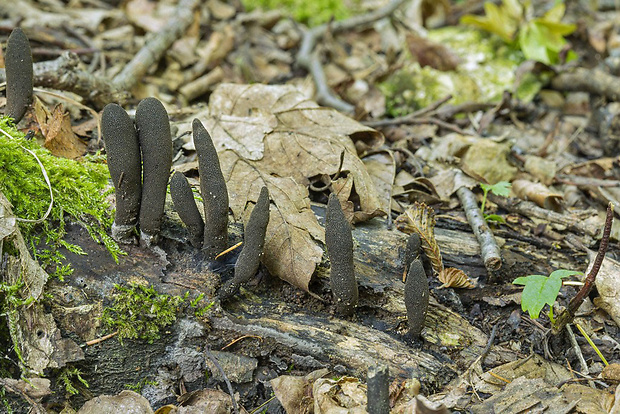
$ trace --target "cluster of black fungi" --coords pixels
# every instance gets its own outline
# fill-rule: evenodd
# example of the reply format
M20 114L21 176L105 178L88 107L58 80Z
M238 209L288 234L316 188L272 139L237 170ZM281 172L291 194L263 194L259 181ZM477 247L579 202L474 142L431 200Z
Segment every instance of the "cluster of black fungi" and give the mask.
M134 243L139 230L141 244L149 246L158 242L172 160L172 141L168 115L162 103L154 98L146 98L138 104L134 123L121 106L111 102L104 108L102 116L102 133L105 144L109 170L115 188L116 211L111 235L121 243ZM207 260L214 260L217 255L228 247L228 218L229 202L227 189L215 148L208 132L199 120L195 119L192 124L193 136L199 163L200 187L204 210L204 220L197 206L189 183L183 173L175 172L170 180L170 191L175 209L186 226L190 243L195 247L203 250ZM346 315L352 314L358 303L358 287L355 276L353 260L353 243L350 225L344 214L338 197L332 192L327 207L325 234L326 246L331 265L330 283L337 310ZM15 123L20 121L32 101L33 93L33 63L28 39L20 28L16 28L9 37L5 56L7 101L5 115L11 117ZM270 202L268 188L263 186L244 231L243 246L235 264L234 276L223 285L218 296L223 300L231 297L256 274L261 260L270 211ZM405 286L405 298L410 336L416 338L421 335L428 306L429 290L427 275L421 259L420 238L415 232L408 240L405 256L407 275Z

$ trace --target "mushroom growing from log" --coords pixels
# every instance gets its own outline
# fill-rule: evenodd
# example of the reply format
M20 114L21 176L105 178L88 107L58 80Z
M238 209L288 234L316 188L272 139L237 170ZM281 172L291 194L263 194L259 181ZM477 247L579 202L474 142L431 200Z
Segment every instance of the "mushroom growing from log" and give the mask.
M263 252L267 226L269 221L269 210L270 206L269 197L269 193L267 187L262 187L261 191L255 206L251 213L247 224L244 230L244 238L243 247L235 265L234 276L224 284L219 294L220 299L224 300L232 296L239 290L240 286L250 280L257 272Z
M404 297L406 307L409 330L409 334L412 339L419 338L424 327L424 323L428 307L430 293L428 280L421 260L417 257L410 265L405 284Z
M186 177L181 172L175 172L170 182L170 191L174 206L181 219L188 229L189 239L192 245L197 248L201 248L203 243L204 225L203 219L194 200L194 196Z
M162 103L156 99L151 97L143 100L138 104L135 119L142 154L143 166L143 183L139 222L140 222L141 240L147 247L157 242L164 210L166 192L172 161L172 144L170 126L168 115Z
M32 101L33 95L33 64L31 51L28 39L20 27L13 29L10 35L7 43L5 60L6 76L6 106L5 115L12 118L16 124L20 121Z
M114 223L112 227L112 237L121 243L130 243L134 240L133 236L139 216L142 187L142 173L140 147L133 123L124 109L117 104L111 103L105 107L102 114L101 127L106 150L108 166L115 189L116 199L116 210Z
M330 284L337 308L342 313L347 315L352 313L358 301L358 288L354 273L353 256L353 244L351 227L342 210L341 205L336 195L333 192L329 197L326 216L325 237L328 255L331 263Z
M199 119L194 119L192 124L193 128L193 136L199 163L200 188L204 206L205 218L205 225L203 247L207 260L213 260L215 256L227 248L228 240L228 216L229 202L227 188L221 169L218 156L209 134Z

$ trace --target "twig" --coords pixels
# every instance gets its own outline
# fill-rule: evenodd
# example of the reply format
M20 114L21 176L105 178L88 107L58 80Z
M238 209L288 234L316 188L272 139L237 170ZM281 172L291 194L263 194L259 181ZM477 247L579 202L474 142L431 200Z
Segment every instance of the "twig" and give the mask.
M575 336L569 324L565 325L569 338L570 343L574 353L577 357L581 366L581 371L587 375L589 374L588 367L586 362L584 358L579 345L576 340Z
M185 32L192 22L194 17L194 11L201 2L198 0L181 0L178 4L172 18L167 22L166 26L159 31L152 39L150 39L134 57L113 80L114 86L121 90L128 90L141 80L144 75L153 64L159 61L164 54L171 46Z
M226 374L216 358L212 355L208 346L205 347L205 352L207 356L220 372L226 384L232 401L233 409L234 413L239 414L239 410L234 395L234 391L230 382Z
M389 392L389 373L387 365L379 363L380 364L368 367L367 382L367 409L369 414L389 414L390 409Z
M329 31L334 34L356 28L362 29L375 22L392 14L406 0L393 0L385 6L372 12L362 15L353 17L345 20L317 26L304 32L300 48L296 58L299 66L307 70L312 76L317 88L317 100L319 103L331 106L341 111L351 113L354 111L354 107L338 98L332 93L327 84L325 75L318 54L315 50L316 43Z
M254 338L259 339L262 343L263 339L263 338L259 336L255 335L244 335L242 336L237 338L232 341L223 347L222 346L221 351L231 346L241 340L245 338Z
M533 202L527 201L513 200L503 197L499 197L489 193L488 198L496 204L509 211L518 213L526 217L533 217L565 226L569 229L577 232L585 234L591 237L596 237L599 232L599 230L589 225L585 224L582 220L576 219L574 215L561 214L536 206Z
M609 203L607 208L605 224L599 248L594 262L591 269L586 278L583 286L574 297L570 301L567 308L558 316L553 324L552 329L553 334L556 335L560 333L565 325L572 322L577 311L585 299L593 289L597 275L599 271L607 250L613 219L613 204Z
M482 258L486 268L490 271L498 270L502 264L500 251L492 232L482 214L478 206L476 198L473 192L466 187L462 187L457 190L457 194L465 212L468 221L480 245Z
M104 77L96 75L80 69L80 61L78 56L69 52L64 52L61 56L54 60L36 63L33 65L34 73L34 84L35 86L61 90L74 93L93 103L97 109L101 109L108 103L113 101L122 103L129 97L128 92L118 88L108 79ZM4 69L0 69L0 82L6 82L6 75Z
M388 119L373 121L363 122L364 125L374 128L396 125L406 124L411 121L422 116L433 112L442 105L451 99L452 99L452 95L448 95L419 110L413 112L409 114L399 117Z
M118 331L115 331L111 333L102 337L97 338L93 340L87 341L86 344L87 346L91 346L102 342L115 336L118 334Z
M599 69L594 69L576 68L570 72L561 73L554 77L551 82L551 86L555 89L561 91L582 91L606 97L608 99L614 101L620 100L620 78L609 74Z

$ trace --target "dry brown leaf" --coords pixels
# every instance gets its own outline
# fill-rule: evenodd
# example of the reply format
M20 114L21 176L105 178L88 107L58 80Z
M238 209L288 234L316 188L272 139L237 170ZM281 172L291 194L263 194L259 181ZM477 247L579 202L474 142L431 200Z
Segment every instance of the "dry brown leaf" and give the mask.
M462 270L454 268L444 268L438 275L438 279L443 283L439 288L474 288L475 284Z
M57 104L51 112L37 97L34 97L34 104L35 116L45 140L44 145L53 155L66 158L74 159L80 157L86 153L86 145L77 136L73 131L70 118L65 112L62 104Z
M551 192L546 186L541 183L536 183L526 180L519 179L512 182L512 189L515 194L518 197L524 200L529 200L546 209L557 212L561 212L562 209L563 195Z
M205 119L205 125L210 132L217 150L234 149L241 157L254 161L254 165L263 172L283 177L291 177L300 184L308 185L310 177L326 174L332 176L336 174L340 165L340 155L344 151L345 155L340 176L352 176L356 193L359 200L360 209L354 212L354 222L364 221L375 216L384 215L375 187L364 165L357 154L356 147L366 150L378 147L383 143L383 137L379 132L364 126L332 109L321 107L306 98L294 87L285 85L247 85L221 84L211 95L209 105L209 117Z
M305 376L297 376L283 375L273 379L270 382L276 397L280 402L288 414L309 414L314 412L313 408L314 404L312 397L312 391L313 383L318 379L328 374L329 370L324 368L310 373Z
M429 66L440 71L451 71L457 68L461 60L458 55L444 45L416 35L412 33L408 33L406 37L407 46L411 54L417 60L421 67Z
M341 413L354 414L363 414L367 413L366 408L367 401L366 394L366 385L361 383L358 379L346 376L336 380L321 378L314 382L313 390L315 414L337 414Z
M396 220L396 224L398 229L408 234L415 232L419 234L425 254L430 260L433 269L438 275L443 269L443 263L439 247L435 238L434 231L435 221L433 209L422 203L416 203L411 206L402 214Z

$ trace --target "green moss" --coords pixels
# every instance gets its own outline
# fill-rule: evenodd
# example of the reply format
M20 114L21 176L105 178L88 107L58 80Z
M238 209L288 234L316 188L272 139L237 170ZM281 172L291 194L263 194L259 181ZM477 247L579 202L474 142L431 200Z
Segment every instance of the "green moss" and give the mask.
M59 277L69 274L70 268L61 266L64 256L57 250L61 247L78 254L87 254L78 246L64 241L66 220L83 225L94 240L105 245L116 260L119 254L123 254L118 245L106 232L113 222L113 212L105 198L111 189L106 190L108 186L109 174L101 156L87 156L79 161L56 157L34 140L30 140L14 128L8 118L0 117L0 163L3 167L0 171L0 190L12 204L14 213L17 217L33 220L37 220L44 216L50 204L50 192L38 162L28 149L38 157L48 174L54 198L53 207L47 219L41 223L20 222L20 229L36 258L44 268L55 265ZM12 138L8 138L5 133L9 134Z
M268 10L282 10L291 15L297 21L313 26L328 22L333 18L336 20L344 20L352 15L351 10L359 9L360 0L321 0L310 2L303 0L241 0L248 11L260 8Z
M461 27L449 27L430 31L428 36L430 40L446 46L462 59L457 69L453 71L440 71L427 66L422 68L413 58L389 78L379 86L386 97L388 112L393 116L400 116L424 107L448 95L454 96L449 104L458 104L470 101L495 103L500 101L505 90L512 91L515 78L515 70L524 60L523 54L518 50L505 44L499 39L488 35L480 31ZM531 100L540 89L542 82L534 77L528 77L517 90L518 97L525 101Z
M112 306L104 309L102 317L103 324L111 331L118 331L118 337L121 342L125 338L146 340L149 344L160 338L160 330L174 322L180 307L186 300L188 295L183 297L160 294L151 287L146 287L141 285L131 284L127 286L115 285L116 293L115 300Z
M79 390L75 386L83 386L89 389L89 385L86 380L82 378L81 372L78 368L74 367L67 366L63 368L58 377L58 381L64 385L67 394L71 395L75 395L79 393Z

